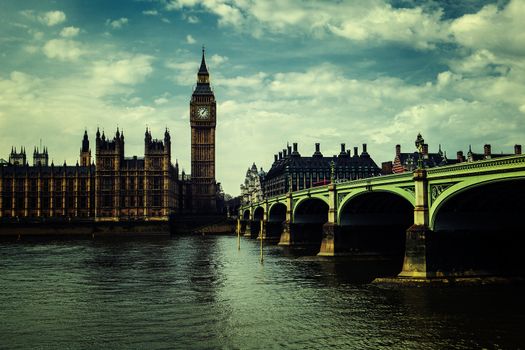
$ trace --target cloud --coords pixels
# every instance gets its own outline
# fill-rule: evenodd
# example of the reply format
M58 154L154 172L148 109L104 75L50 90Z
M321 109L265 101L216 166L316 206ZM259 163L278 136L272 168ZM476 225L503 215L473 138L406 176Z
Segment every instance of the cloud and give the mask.
M458 43L466 47L478 50L484 49L504 54L521 56L525 54L525 21L522 20L525 16L525 2L518 0L511 0L508 5L500 9L494 4L484 6L479 12L472 14L467 14L453 21L450 28L451 32Z
M152 10L148 10L142 11L142 14L149 16L156 16L158 15L158 11L154 9Z
M186 17L187 22L191 24L195 24L200 22L199 18L195 16L191 15L190 15Z
M54 39L47 41L43 48L43 52L48 58L57 59L61 61L73 61L77 60L80 56L84 54L83 50L80 48L80 44L76 41L63 39Z
M119 29L121 28L129 22L128 18L123 17L115 20L106 19L106 25L108 25L112 27L114 29Z
M182 86L190 86L194 84L196 79L196 75L199 67L198 62L196 63L194 59L192 60L189 59L187 60L178 59L174 60L173 59L166 62L165 66L176 73L169 78L175 83Z
M62 29L60 33L60 36L67 38L69 38L77 36L80 30L76 27L70 26Z
M189 44L194 44L196 42L194 38L190 35L188 34L186 37L186 42Z
M165 104L170 101L168 99L164 97L161 97L156 99L155 98L154 102L156 105L160 105Z
M204 0L199 2L191 0L172 0L166 4L166 10L178 10L186 8L203 8L207 11L216 15L220 26L230 26L241 31L246 31L259 38L265 33L275 33L289 35L300 35L304 33L314 36L331 34L349 40L356 41L397 42L420 49L433 49L437 43L450 41L447 22L441 20L443 12L439 10L428 13L423 7L403 8L395 8L383 1L376 0L364 2L336 2L330 1L305 3L289 0L273 0L254 2L242 0Z
M140 54L135 55L129 55L125 58L114 60L102 60L94 62L91 71L91 80L94 85L98 87L99 91L99 95L117 93L124 91L119 89L119 85L134 85L143 82L153 71L152 63L154 58L148 55Z
M215 54L211 56L210 61L214 66L218 66L228 61L228 57L224 56L220 56L220 55Z
M49 11L39 16L38 18L40 22L48 26L53 26L61 23L65 21L66 20L66 16L64 12L60 11Z

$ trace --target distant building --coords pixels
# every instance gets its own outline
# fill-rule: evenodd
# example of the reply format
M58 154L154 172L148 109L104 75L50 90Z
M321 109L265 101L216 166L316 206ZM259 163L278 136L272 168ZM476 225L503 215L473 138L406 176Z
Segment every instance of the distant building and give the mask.
M264 180L264 194L269 197L285 193L290 190L294 191L328 183L331 181L332 164L333 161L334 181L343 181L352 180L376 176L380 174L381 169L375 163L367 152L367 145L363 144L362 154L358 154L358 148L354 147L353 155L345 149L345 143L341 144L341 150L339 154L332 157L325 157L321 152L319 143L315 143L315 151L311 157L303 157L298 151L297 143L293 143L293 149L290 145L274 156L274 161Z
M180 179L178 165L171 165L171 142L169 132L164 132L164 140L153 140L148 129L145 134L145 152L143 158L133 157L127 159L124 155L124 135L117 129L115 137L111 140L97 130L96 139L96 163L92 163L88 135L85 131L80 152L80 162L73 166L48 164L49 157L47 147L40 151L35 148L33 155L33 166L28 165L25 149L21 148L18 153L13 147L7 163L0 166L0 218L76 218L93 219L97 221L154 220L168 220L170 215L190 210L186 206L192 201L187 198L192 195L184 174Z
M446 165L454 164L458 162L456 159L448 159L445 152L441 151L441 145L439 145L438 153L429 153L429 148L420 134L418 134L416 142L422 144L421 153L421 163L424 168L429 168ZM396 152L392 167L392 173L400 173L408 171L413 171L417 168L420 156L419 152L416 150L410 153L405 153L401 152L401 147L398 143L395 148L395 152Z
M446 152L443 152L440 144L437 153L430 153L428 145L424 141L423 137L419 133L415 142L422 145L421 150L421 163L424 168L431 168L435 167L455 164L465 162L470 162L487 159L509 156L514 154L491 154L491 144L484 144L484 153L473 153L470 145L466 158L462 150L456 153L456 158L451 159L447 158ZM401 145L395 145L395 157L393 162L386 162L382 164L382 174L387 175L385 174L408 172L414 171L417 168L420 155L419 151L415 151L410 153L405 153L401 152ZM515 145L515 154L521 154L521 145Z
M262 168L258 172L257 167L254 162L252 167L247 169L245 181L241 186L241 192L242 204L248 204L252 202L257 202L261 201L265 198L264 193L264 189L263 185L264 179L266 175Z

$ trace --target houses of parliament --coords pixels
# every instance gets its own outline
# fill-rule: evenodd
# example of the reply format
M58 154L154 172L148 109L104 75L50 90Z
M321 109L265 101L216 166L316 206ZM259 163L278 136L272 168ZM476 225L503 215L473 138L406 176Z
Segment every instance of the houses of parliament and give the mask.
M112 138L97 130L95 140L95 155L93 159L89 137L86 130L83 136L78 160L75 166L49 164L48 148L34 148L32 165L28 164L30 156L23 147L19 149L12 148L8 160L0 163L0 220L43 219L71 219L103 221L164 220L178 214L213 214L217 212L217 198L221 189L215 179L215 148L216 102L210 81L203 48L201 64L197 76L197 83L190 101L191 149L191 176L179 171L179 165L171 163L171 136L166 128L162 139L154 139L151 130L146 128L144 139L144 157L125 157L125 134L118 129Z

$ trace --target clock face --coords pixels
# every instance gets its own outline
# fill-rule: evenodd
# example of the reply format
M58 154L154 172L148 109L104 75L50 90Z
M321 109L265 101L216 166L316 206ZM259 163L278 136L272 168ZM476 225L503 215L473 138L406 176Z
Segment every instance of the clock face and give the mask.
M197 111L197 118L200 119L207 119L209 115L209 111L207 107L200 107Z

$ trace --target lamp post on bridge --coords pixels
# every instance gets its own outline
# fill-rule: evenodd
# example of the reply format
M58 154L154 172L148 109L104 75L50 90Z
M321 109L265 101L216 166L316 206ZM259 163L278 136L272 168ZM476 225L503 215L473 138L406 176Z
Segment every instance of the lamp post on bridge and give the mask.
M419 132L415 141L415 145L418 151L418 158L417 169L422 169L423 167L423 162L422 158L423 154L423 147L424 141L420 133Z

